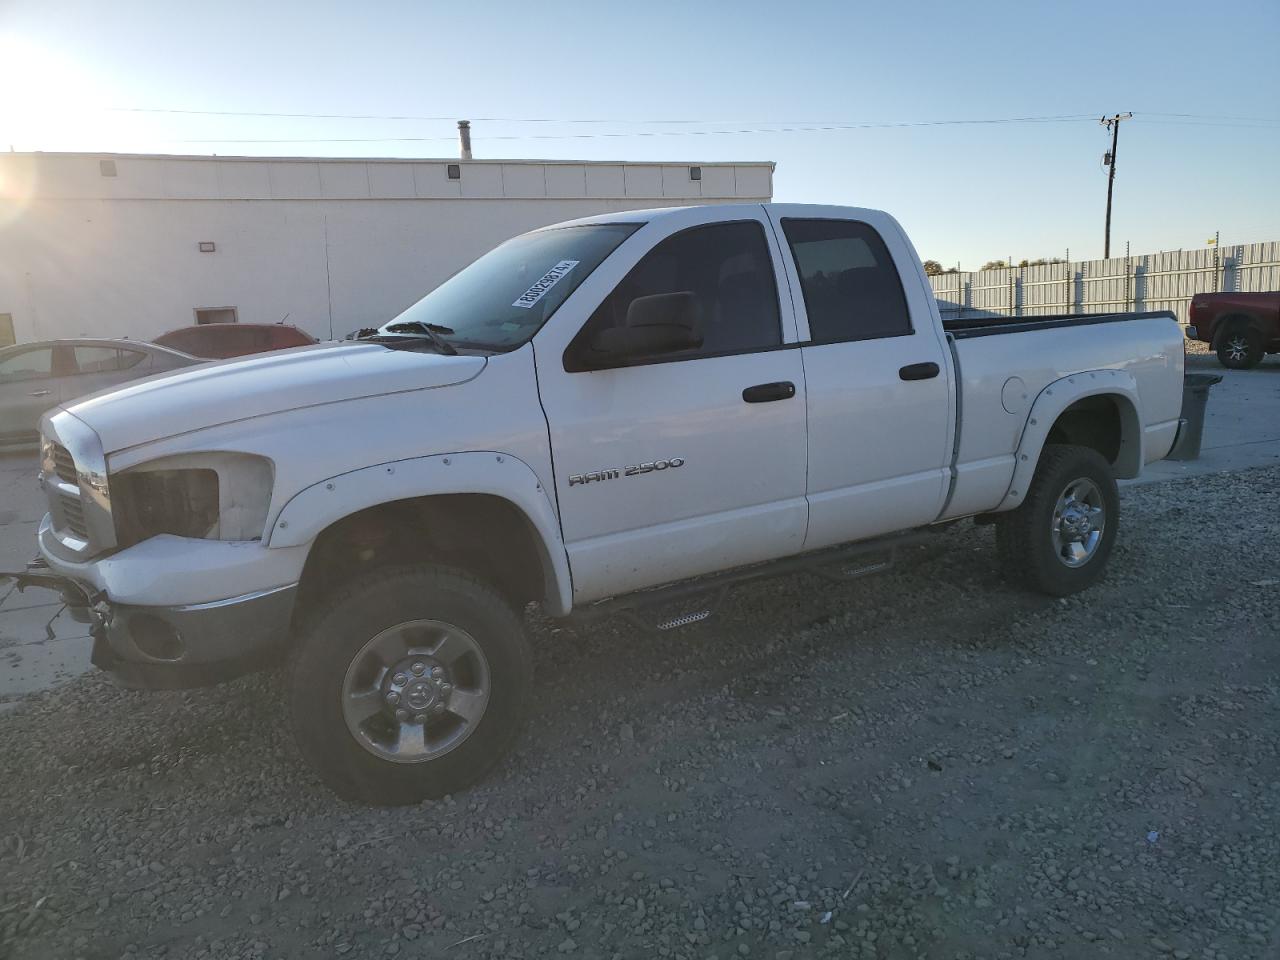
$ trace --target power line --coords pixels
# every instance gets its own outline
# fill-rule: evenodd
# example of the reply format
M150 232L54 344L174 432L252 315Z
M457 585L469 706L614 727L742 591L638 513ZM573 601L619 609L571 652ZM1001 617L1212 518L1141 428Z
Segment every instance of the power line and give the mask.
M1152 120L1140 115L1132 118L1146 125L1191 126L1202 126L1243 129L1280 130L1280 124L1273 124L1262 122L1223 122L1190 120L1161 119Z
M476 122L571 124L647 125L720 124L791 125L861 125L868 121L842 120L762 120L691 118L631 119L522 117L473 117L468 118ZM126 107L104 107L109 112L264 118L377 120L439 122L454 122L458 116L433 116L390 114L355 114L209 110L177 108ZM977 124L1089 119L1096 114L1080 114L1046 117L1022 117L991 119L890 122L894 125Z
M960 120L816 124L812 125L780 125L724 129L643 131L565 134L520 134L483 136L484 141L569 140L612 138L705 136L753 134L845 131L849 130L1024 123L1084 122L1094 120L1093 115ZM445 142L455 140L454 136L418 137L393 137L274 138L176 139L169 142L188 143L249 143L272 144L313 143Z
M773 125L856 125L865 121L837 120L762 120L691 118L652 118L630 119L523 117L471 117L478 122L549 124L633 125L675 125L698 124L715 125L738 124ZM457 117L396 114L359 114L215 110L179 108L128 107L103 107L109 112L206 116L295 119L375 120L429 122L453 122ZM1248 123L1280 124L1280 117L1268 117L1152 111L1141 111L1135 119L1170 118L1176 120L1237 121ZM1019 122L1084 119L1087 115L1066 115L1054 117L1005 118L991 120L915 121L919 123L951 124Z
M1170 113L1150 111L1141 111L1138 116L1142 118L1150 116L1158 117L1187 118L1207 120L1222 120L1251 121L1270 123L1280 123L1280 117L1253 117L1207 114L1179 113Z

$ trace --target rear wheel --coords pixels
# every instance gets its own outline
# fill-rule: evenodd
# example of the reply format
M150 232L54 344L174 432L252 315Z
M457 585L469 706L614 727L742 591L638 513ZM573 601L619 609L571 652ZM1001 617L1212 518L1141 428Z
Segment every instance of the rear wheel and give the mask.
M1119 518L1118 489L1109 463L1093 449L1079 446L1054 444L1045 446L1024 503L1015 510L1001 516L996 526L997 544L1005 574L1010 580L1054 596L1065 596L1087 588L1102 574L1116 537Z
M506 752L518 732L527 705L531 676L530 653L522 622L506 600L492 587L460 570L426 565L375 571L349 585L320 610L295 647L287 679L292 728L300 750L328 786L345 798L386 805L408 804L460 790L477 780Z
M1261 334L1256 329L1243 325L1231 327L1221 338L1217 347L1217 355L1223 366L1232 369L1249 369L1260 363L1265 354Z

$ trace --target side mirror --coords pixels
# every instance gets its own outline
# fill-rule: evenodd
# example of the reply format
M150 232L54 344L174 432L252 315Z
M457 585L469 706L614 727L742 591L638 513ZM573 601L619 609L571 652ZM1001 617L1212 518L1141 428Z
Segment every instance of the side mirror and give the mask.
M589 352L591 361L608 363L693 349L702 345L702 336L696 332L699 302L691 291L646 296L634 299L629 305L624 326L602 330L592 338Z

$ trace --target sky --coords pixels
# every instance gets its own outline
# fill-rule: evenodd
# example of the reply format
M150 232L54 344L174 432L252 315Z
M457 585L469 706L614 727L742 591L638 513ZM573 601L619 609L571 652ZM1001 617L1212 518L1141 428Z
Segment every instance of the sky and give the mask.
M776 162L775 200L877 207L900 219L922 256L970 270L993 258L1101 257L1107 176L1100 159L1111 143L1099 117L1132 110L1120 131L1112 236L1113 254L1130 241L1134 253L1201 246L1219 230L1225 243L1280 239L1280 100L1273 74L1280 43L1280 1L1238 0L1229 10L1187 0L972 3L806 2L603 0L588 3L266 0L190 4L161 0L0 0L0 58L7 78L0 92L0 148L233 155L433 157L456 156L454 119L471 118L476 158Z

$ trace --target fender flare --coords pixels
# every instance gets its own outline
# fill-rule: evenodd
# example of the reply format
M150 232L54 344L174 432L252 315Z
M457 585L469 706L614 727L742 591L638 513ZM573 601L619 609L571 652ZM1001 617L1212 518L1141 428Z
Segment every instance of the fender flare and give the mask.
M1093 396L1117 397L1122 429L1121 447L1116 464L1117 477L1130 478L1138 476L1144 463L1142 416L1137 381L1130 372L1120 370L1103 369L1078 373L1050 383L1041 392L1033 403L1015 454L1015 470L1006 494L996 511L1014 510L1025 499L1049 433L1059 416L1071 405L1082 399Z
M532 469L521 459L498 451L470 451L388 462L336 475L304 488L286 502L268 533L269 548L308 545L333 523L365 509L394 501L449 494L476 494L496 496L511 503L530 525L540 554L547 612L553 616L566 616L572 608L572 586L566 551L560 534L558 517L547 492Z

